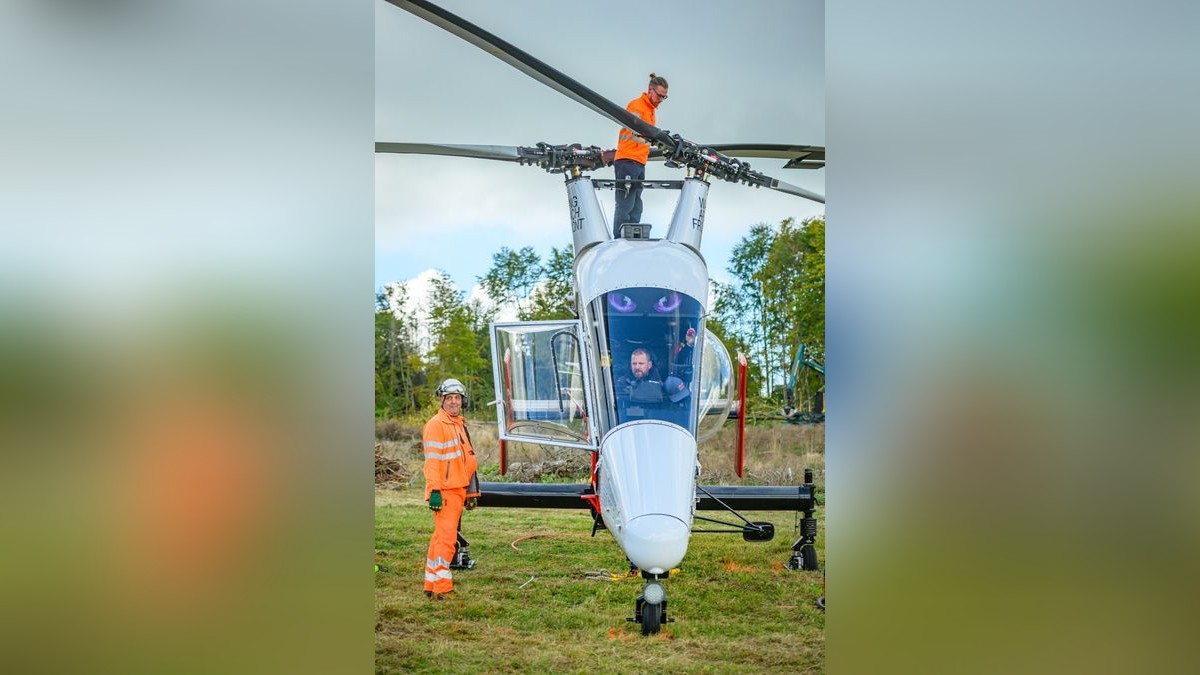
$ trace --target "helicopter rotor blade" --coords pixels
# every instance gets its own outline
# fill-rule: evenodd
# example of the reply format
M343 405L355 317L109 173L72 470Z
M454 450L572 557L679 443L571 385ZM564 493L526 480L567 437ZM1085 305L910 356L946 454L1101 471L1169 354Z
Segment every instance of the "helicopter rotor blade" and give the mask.
M774 144L717 144L704 146L728 156L779 159L790 160L782 168L793 169L821 169L825 163L825 148L821 146ZM651 149L650 160L662 161L666 159L659 149Z
M454 156L516 162L520 161L521 157L518 146L481 145L465 145L418 143L376 142L374 152L381 153L406 154L420 154Z
M387 0L388 2L417 16L471 43L536 80L582 104L607 118L673 150L677 143L667 132L645 122L639 117L547 64L499 37L448 11L424 0Z
M807 199L823 204L825 203L825 196L776 179L770 179L766 186L775 190Z
M824 147L763 144L731 144L712 146L701 145L646 123L640 118L552 67L486 30L426 0L386 0L390 3L463 39L545 85L644 137L651 142L651 159L664 159L669 167L689 166L697 171L722 180L769 188L822 203L823 196L752 170L749 165L733 156L781 158L789 160L784 168L820 168L824 166ZM570 170L592 170L611 164L611 154L595 146L585 148L579 145L557 146L539 143L536 148L507 148L503 146L462 146L411 144L377 144L377 152L424 152L535 164L551 172Z

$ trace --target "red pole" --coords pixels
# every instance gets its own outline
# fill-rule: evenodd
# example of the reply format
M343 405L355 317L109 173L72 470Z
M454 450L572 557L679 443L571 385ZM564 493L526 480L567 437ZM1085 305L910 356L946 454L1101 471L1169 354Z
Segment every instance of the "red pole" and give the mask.
M735 464L736 473L740 479L743 475L746 410L747 364L746 356L739 351L738 356L739 367L738 388L739 412Z

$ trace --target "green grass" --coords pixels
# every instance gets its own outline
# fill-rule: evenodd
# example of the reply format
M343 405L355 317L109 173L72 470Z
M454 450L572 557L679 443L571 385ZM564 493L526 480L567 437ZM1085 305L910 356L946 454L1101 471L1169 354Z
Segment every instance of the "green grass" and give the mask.
M642 579L588 580L585 574L603 569L621 573L626 567L624 556L606 531L589 538L591 521L586 511L481 508L466 514L462 525L477 564L474 570L455 571L456 594L445 602L431 603L422 593L423 563L433 520L418 488L376 492L376 560L385 568L376 575L376 669L380 672L632 672L822 672L824 664L824 615L814 604L823 591L821 572L790 571L785 568L796 533L796 514L789 512L748 514L752 519L773 521L778 535L769 543L744 542L739 535L695 534L680 572L667 582L669 614L678 621L666 624L657 636L642 637L638 625L628 622ZM824 562L824 513L817 511L821 525L817 548ZM509 543L532 534L552 535L518 542L516 551Z

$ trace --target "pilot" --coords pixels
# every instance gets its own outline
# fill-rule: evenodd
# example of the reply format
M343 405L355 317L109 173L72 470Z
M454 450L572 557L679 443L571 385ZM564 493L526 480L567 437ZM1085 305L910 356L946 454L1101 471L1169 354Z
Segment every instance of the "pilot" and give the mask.
M631 375L624 375L616 382L616 390L618 397L626 398L630 405L662 404L666 399L662 381L655 370L653 358L649 351L643 348L637 348L631 353L630 367Z

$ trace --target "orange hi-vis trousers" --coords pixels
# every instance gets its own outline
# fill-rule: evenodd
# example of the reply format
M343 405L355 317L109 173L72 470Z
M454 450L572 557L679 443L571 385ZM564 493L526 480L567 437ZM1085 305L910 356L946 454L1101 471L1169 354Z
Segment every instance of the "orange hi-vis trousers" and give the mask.
M439 593L446 593L453 590L453 580L449 565L453 558L455 552L459 522L463 511L466 497L466 487L442 489L443 506L441 510L434 513L434 530L427 553L424 581L424 590Z

